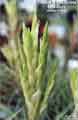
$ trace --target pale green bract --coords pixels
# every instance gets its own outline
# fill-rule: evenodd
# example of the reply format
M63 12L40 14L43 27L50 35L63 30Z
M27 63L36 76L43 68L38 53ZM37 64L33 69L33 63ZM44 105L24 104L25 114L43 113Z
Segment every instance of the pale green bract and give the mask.
M54 82L56 74L56 65L52 65L52 69L47 72L48 64L47 66L48 56L48 45L49 47L48 38L48 23L46 23L43 35L40 41L40 53L38 50L38 37L39 23L37 19L36 15L34 15L33 20L31 32L29 28L26 28L24 24L23 25L23 34L22 32L23 43L20 42L20 40L19 36L17 36L14 38L11 39L14 40L15 44L15 49L10 52L7 53L9 54L13 54L11 55L14 62L15 68L17 74L15 74L17 79L20 80L20 84L22 89L25 100L26 108L27 108L28 120L38 120L43 111L47 108L48 100L49 95L53 87ZM11 24L11 20L14 16L16 20L16 18L17 12L16 14L16 9L15 7L12 15L10 12L12 6L12 9L14 5L13 3L11 5L11 3L6 6L10 8L6 10L8 10L9 20ZM13 29L14 31L14 27L17 22L15 19L12 24L13 24ZM6 49L3 51L9 60L10 61L12 60L7 56ZM14 56L14 52L16 49L16 53L15 51L17 57ZM7 48L8 50L9 51L11 49ZM12 62L9 63L12 64ZM54 71L53 69L54 67ZM17 75L18 73L18 77Z

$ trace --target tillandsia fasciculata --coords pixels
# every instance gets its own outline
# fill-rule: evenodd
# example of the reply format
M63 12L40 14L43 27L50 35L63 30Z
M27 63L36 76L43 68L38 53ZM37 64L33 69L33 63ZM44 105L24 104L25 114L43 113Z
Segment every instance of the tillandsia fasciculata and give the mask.
M39 119L40 114L42 113L47 106L47 103L48 97L52 89L56 74L56 64L55 64L51 67L50 71L47 72L48 64L47 66L48 54L48 23L46 23L43 36L41 40L40 49L40 54L38 51L38 28L39 24L37 23L37 19L35 15L32 26L32 30L31 31L24 26L26 25L23 25L23 44L22 46L18 40L18 48L19 60L19 69L20 81L24 95L25 99L25 102L27 107L28 119L31 120L35 120ZM54 72L53 70L54 67Z
M13 36L15 31L18 19L17 9L16 6L15 2L11 0L10 2L6 4L7 14L8 12L8 17L10 25L11 33L10 40L8 46L3 48L2 50L5 55L9 61L10 64L12 69L12 73L16 76L17 81L21 86L22 91L24 96L26 106L27 118L25 119L30 120L38 120L43 112L47 107L48 102L48 98L50 94L50 93L55 92L55 94L53 93L54 94L53 97L51 104L50 105L52 109L53 107L53 113L51 109L51 113L50 111L50 106L49 109L49 116L53 114L54 114L54 108L56 113L56 107L54 106L57 106L59 105L56 105L56 101L58 103L58 98L57 93L64 91L63 89L59 89L64 87L64 89L66 90L67 89L65 86L67 86L67 81L65 81L65 85L63 80L56 85L56 84L54 85L57 74L57 61L52 62L54 61L49 60L51 62L49 67L48 63L48 58L49 52L48 45L49 47L48 38L48 23L46 23L43 35L40 41L40 53L38 50L38 35L39 23L37 19L36 15L34 15L33 20L31 31L30 30L29 28L26 28L25 24L23 24L22 41L23 39L22 44L19 35ZM59 102L60 104L59 106L58 109L62 108L61 102ZM61 98L59 94L59 101L61 101ZM57 88L56 90L56 86L58 86ZM62 94L61 92L61 96L63 96ZM60 84L61 82L62 84L62 85ZM55 87L54 88L54 89L51 88ZM63 92L66 93L66 92L67 91ZM55 98L56 96L56 100ZM67 103L66 105L68 105ZM55 105L54 103L55 102Z
M57 66L56 61L54 65L52 64L49 70L48 66L49 67L47 63L48 63L48 45L49 47L48 38L48 23L46 23L43 35L40 41L41 41L40 46L40 53L38 50L38 37L39 23L37 19L36 15L34 15L32 25L32 27L31 32L23 23L23 29L22 36L23 42L21 43L19 35L14 36L10 37L9 47L8 48L4 47L2 51L5 54L11 65L17 71L14 71L14 74L19 81L20 79L20 84L22 89L25 100L25 104L26 104L28 120L38 120L43 111L46 109L48 102L48 97L53 87L54 82L56 75L56 70ZM12 33L16 30L15 29L17 22L17 16L15 4L13 1L11 4L7 3L6 5L9 21ZM10 34L12 35L14 34ZM15 64L15 68L14 66Z

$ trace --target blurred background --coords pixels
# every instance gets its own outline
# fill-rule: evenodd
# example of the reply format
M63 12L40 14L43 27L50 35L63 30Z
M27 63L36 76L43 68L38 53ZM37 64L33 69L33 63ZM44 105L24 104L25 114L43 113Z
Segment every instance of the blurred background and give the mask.
M34 12L36 12L38 20L39 20L39 31L38 35L39 39L38 43L40 47L40 39L42 36L44 31L44 27L47 21L48 21L49 25L48 26L49 48L49 52L53 58L57 57L59 61L59 76L61 76L63 70L65 73L65 78L68 78L69 80L69 72L75 69L78 69L78 6L66 7L67 8L63 10L63 8L59 13L58 9L54 8L56 11L57 12L49 11L48 12L47 4L47 0L16 0L16 4L18 12L18 14L16 28L13 34L14 36L16 33L20 33L20 36L21 38L22 30L21 26L23 22L24 22L26 26L27 27L31 29ZM6 116L10 115L14 113L15 119L14 117L8 120L24 120L25 116L24 105L24 101L21 96L22 96L22 93L16 81L13 82L13 81L9 79L14 79L13 76L11 76L10 77L8 68L5 66L8 66L8 63L6 58L3 54L1 50L3 48L10 42L11 30L8 20L8 15L6 9L6 2L12 0L0 0L0 77L0 102L0 120L6 120ZM62 1L64 2L64 0L58 0L57 1L60 5ZM77 0L71 0L69 1L77 2ZM56 0L53 0L53 2L56 2ZM22 114L19 115L20 111ZM67 2L70 0L65 0ZM69 95L67 96L70 96L70 92ZM19 118L17 117L20 116Z

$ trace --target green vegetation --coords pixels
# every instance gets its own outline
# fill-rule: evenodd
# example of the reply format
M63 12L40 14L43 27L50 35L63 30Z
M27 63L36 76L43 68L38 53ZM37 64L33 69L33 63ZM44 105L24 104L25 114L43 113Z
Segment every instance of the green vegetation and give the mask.
M22 39L23 37L23 42L21 45L21 39L20 41L19 35L17 35L12 38L8 48L3 48L3 51L9 61L9 62L11 66L14 70L13 74L15 75L17 80L19 80L21 86L25 101L27 116L28 120L35 120L39 119L39 118L42 113L46 108L48 103L48 97L52 89L56 74L56 64L52 65L51 69L48 71L49 67L48 69L48 44L48 23L46 23L46 24L43 36L41 40L40 48L40 52L38 52L38 31L39 23L37 22L37 18L38 17L34 16L32 25L32 29L31 32L28 28L27 29L23 23L23 32ZM16 23L17 23L15 19L16 19L16 8L14 8L15 4L13 3L9 3L11 4L7 4L6 7L8 12L11 29L12 34L13 33L15 29ZM11 9L14 9L13 14L9 13L11 12ZM11 22L13 18L13 23L11 23ZM11 46L13 46L14 43L15 48Z
M25 100L21 100L23 104L23 108L22 106L18 111L13 111L13 109L11 113L11 109L8 109L7 113L8 115L6 120L13 120L11 119L20 120L39 120L41 116L43 116L44 111L47 109L48 109L48 113L50 116L55 115L53 120L57 120L54 118L57 118L59 120L63 120L64 118L64 116L67 112L69 108L68 108L71 104L71 100L75 95L75 91L77 91L76 87L74 86L74 82L76 86L77 78L77 72L74 71L71 75L71 86L73 93L73 97L71 93L70 98L69 95L71 92L69 86L70 88L70 82L65 75L66 73L61 72L59 77L58 73L59 75L60 70L56 69L58 68L58 62L55 58L54 60L49 58L49 52L48 33L48 23L46 23L43 36L42 35L40 46L40 53L38 50L38 30L39 24L36 15L34 15L33 19L32 28L30 32L29 28L26 28L24 23L23 22L22 29L23 27L22 38L22 43L19 36L19 33L15 35L14 33L15 31L18 19L18 16L15 2L13 1L7 3L6 6L8 14L9 23L11 31L11 33L10 40L8 45L1 49L4 54L9 62L10 68L7 67L7 70L10 78L7 77L7 79L12 79L11 83L13 80L13 78L15 82L16 80L17 86L16 86L18 90L19 88L20 94L21 92L20 98ZM0 111L4 110L6 113L6 107L2 106L1 108L0 106ZM21 113L23 114L20 116L24 116L25 117L18 118L18 114ZM49 97L51 94L52 95L50 98L53 98L51 99L49 99ZM60 110L58 109L61 109L61 112L59 112ZM49 100L50 101L48 103L48 98ZM16 100L17 102L20 100ZM16 88L12 88L15 89L16 89ZM57 81L56 79L57 77ZM74 81L75 79L75 83ZM59 92L59 96L58 94ZM61 100L62 98L62 102ZM63 112L62 110L63 108Z

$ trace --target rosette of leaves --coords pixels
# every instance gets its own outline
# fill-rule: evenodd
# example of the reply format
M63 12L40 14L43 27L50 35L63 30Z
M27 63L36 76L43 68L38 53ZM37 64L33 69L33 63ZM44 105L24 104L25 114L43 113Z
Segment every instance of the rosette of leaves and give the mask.
M26 25L23 25L23 44L22 46L18 40L18 49L17 47L19 54L19 69L20 81L24 95L25 99L26 107L27 107L28 119L31 120L35 120L39 119L40 115L44 110L47 106L48 102L47 103L48 97L52 89L56 74L56 64L52 65L52 66L48 72L48 63L47 65L48 58L48 22L46 25L44 31L43 37L41 39L40 50L40 54L38 51L38 28L39 24L37 23L37 19L35 15L32 26L32 30L31 31L24 26Z
M56 73L57 64L55 60L55 64L51 64L50 68L49 69L48 60L48 45L49 47L48 40L48 23L46 23L43 35L40 41L40 52L38 52L38 37L39 23L38 23L36 15L34 15L33 20L31 32L28 28L27 29L23 23L23 31L22 36L23 42L22 44L19 35L15 36L12 35L10 38L11 39L8 46L4 46L6 47L2 48L2 52L4 53L8 60L10 64L13 75L16 76L17 81L21 86L22 91L24 96L26 106L27 114L27 119L30 120L36 120L40 118L40 116L46 108L48 103L48 98L53 87L57 71ZM6 4L6 5L9 21L12 34L15 30L15 29L17 22L17 11L15 1L11 1Z
M60 82L57 80L59 83L59 84L56 85L55 81L57 73L57 61L54 61L50 60L50 65L48 64L49 54L48 55L49 51L48 46L49 46L48 41L48 23L46 24L43 35L40 41L40 53L38 50L38 32L39 24L37 21L37 17L35 16L34 15L33 20L31 32L28 28L27 29L23 23L22 44L19 35L15 36L12 36L8 47L6 48L5 46L2 50L3 52L7 58L10 64L12 69L12 73L16 76L17 81L21 86L22 91L23 93L26 106L27 118L29 120L38 120L40 117L44 112L47 107L48 103L48 98L51 92L52 93L54 94L52 101L49 106L50 106L48 112L50 113L49 116L53 114L56 110L58 105L54 104L55 103L57 102L58 104L58 98L57 94L58 92L62 92L63 90L62 88L64 87L65 90L67 90L67 88L63 86L65 86L67 86L68 83L65 81L65 85L63 80ZM8 2L7 7L8 5L7 9L9 17L9 22L12 29L11 29L12 31L10 32L14 32L16 26L17 20L17 13L15 3L9 4ZM61 102L59 102L60 104L58 108L59 110L60 108ZM52 110L50 112L50 108L53 108L53 113ZM61 99L59 96L59 101L61 101ZM11 9L13 10L13 15L11 10ZM58 88L56 91L56 87L58 86ZM56 98L55 100L55 96L57 96ZM62 84L62 85L60 84L61 82ZM66 101L66 96L65 99ZM66 91L64 92L66 93ZM63 96L62 94L61 96ZM67 103L66 105L68 105ZM64 99L63 100L64 102Z
M44 31L43 36L41 39L40 50L40 52L38 52L38 32L39 24L37 21L37 17L35 16L34 15L33 20L31 32L28 28L27 29L23 23L23 41L22 45L19 37L18 35L14 41L16 50L15 55L12 48L12 51L10 51L10 48L7 48L9 52L8 57L4 47L5 50L3 50L4 54L7 56L7 60L8 59L10 55L11 55L14 60L17 75L16 73L16 78L19 78L21 87L22 89L25 100L26 107L27 111L28 120L35 120L39 119L40 116L46 108L48 103L48 96L49 96L53 86L56 75L56 71L57 65L55 61L55 64L51 64L50 68L49 70L48 61L48 41L48 23L46 23ZM10 59L9 59L10 61L12 60ZM10 62L11 64L13 63L11 62ZM14 56L16 55L17 57Z

